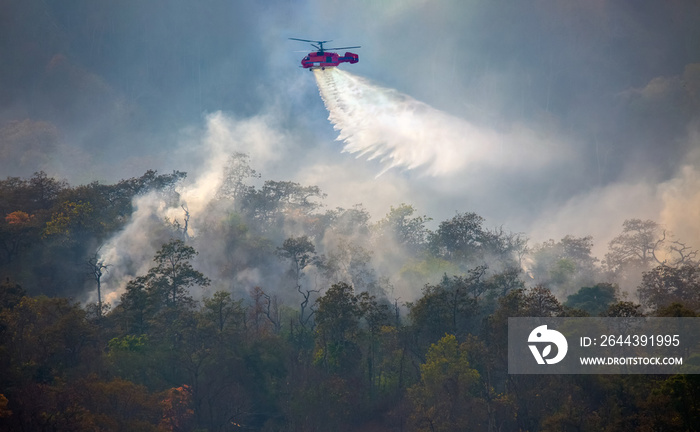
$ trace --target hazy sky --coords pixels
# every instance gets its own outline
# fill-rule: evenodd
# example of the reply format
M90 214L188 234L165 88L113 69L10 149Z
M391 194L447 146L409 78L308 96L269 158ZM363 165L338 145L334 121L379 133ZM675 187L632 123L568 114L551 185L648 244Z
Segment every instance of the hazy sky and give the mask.
M535 240L591 234L602 247L629 217L651 218L666 225L684 240L700 245L700 4L696 1L428 1L424 0L368 1L98 1L0 0L0 176L28 176L40 169L76 184L97 180L109 182L142 174L147 169L188 171L193 179L211 167L204 141L212 132L212 121L228 123L235 136L226 137L232 150L248 152L264 179L291 180L320 186L328 195L327 206L364 204L376 219L404 201L438 221L471 210L487 218L487 224L524 232ZM462 169L439 174L395 168L378 176L386 166L343 151L311 73L298 67L308 45L287 38L332 39L338 46L362 45L359 64L340 67L374 86L417 100L479 132L468 142L501 163L464 163ZM424 146L454 151L426 131ZM479 136L498 136L483 142Z

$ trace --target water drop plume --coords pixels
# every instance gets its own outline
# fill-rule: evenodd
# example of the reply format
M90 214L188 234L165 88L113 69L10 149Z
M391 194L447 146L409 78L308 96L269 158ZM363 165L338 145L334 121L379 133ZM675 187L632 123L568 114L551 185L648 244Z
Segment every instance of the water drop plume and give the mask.
M523 125L516 124L502 130L481 126L443 112L398 91L373 84L368 80L337 68L314 69L315 76L321 96L329 113L329 119L339 133L337 140L345 143L343 150L371 160L378 159L383 165L382 173L393 168L412 170L416 169L433 176L445 175L476 167L516 167L528 169L536 168L564 155L567 151L556 138L556 134L551 131L535 131Z
M339 133L338 140L346 143L343 150L370 159L378 159L383 162L384 171L396 167L406 169L422 168L429 174L436 175L453 172L473 163L486 160L498 141L498 137L494 132L481 130L467 122L440 111L395 90L376 85L367 80L337 68L314 71L321 96L329 113L329 119Z

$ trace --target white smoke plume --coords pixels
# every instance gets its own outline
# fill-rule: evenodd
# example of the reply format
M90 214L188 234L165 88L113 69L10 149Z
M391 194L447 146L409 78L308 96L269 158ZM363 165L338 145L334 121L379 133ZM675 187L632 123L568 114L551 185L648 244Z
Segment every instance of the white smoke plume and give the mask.
M524 162L532 167L540 166L566 153L560 142L552 144L551 134L546 138L522 126L514 126L503 132L475 125L436 109L397 91L373 84L367 80L336 68L314 70L319 90L335 129L339 131L337 140L345 142L343 151L366 157L371 160L377 158L384 163L384 172L395 167L401 169L420 169L427 174L435 176L451 174L465 168L477 165L496 166L522 166Z
M153 265L152 256L174 233L163 223L166 219L184 226L184 208L189 213L188 238L196 237L203 224L207 224L209 211L221 185L223 173L230 156L236 152L245 152L257 161L263 163L272 161L279 157L280 152L276 145L284 146L284 139L271 124L270 118L260 116L238 121L218 112L207 116L205 132L193 142L182 143L178 158L188 160L192 168L185 183L179 186L178 191L180 198L179 202L167 202L161 194L154 192L134 199L134 210L129 224L106 243L100 250L100 260L110 267L103 277L105 290L104 301L114 304L118 302L129 280L146 273Z

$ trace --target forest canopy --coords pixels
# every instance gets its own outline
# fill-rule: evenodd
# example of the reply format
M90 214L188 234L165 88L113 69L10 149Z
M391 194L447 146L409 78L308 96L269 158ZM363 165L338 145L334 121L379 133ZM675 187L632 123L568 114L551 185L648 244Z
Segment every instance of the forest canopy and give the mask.
M0 362L0 427L4 430L201 430L307 431L312 430L653 430L662 425L669 430L688 430L700 420L700 409L683 401L700 390L695 376L513 376L507 374L507 317L518 316L696 316L700 308L700 273L695 250L652 220L628 219L602 259L592 255L594 238L570 236L530 245L526 235L491 226L478 214L465 211L439 223L407 203L396 203L383 218L374 218L359 204L349 208L326 209L320 188L287 181L262 181L243 154L234 154L217 193L204 212L191 212L181 195L186 173L160 174L154 171L112 184L72 185L41 172L27 179L10 177L0 182ZM105 250L122 244L113 240L125 235L146 236L136 226L147 227L149 243L134 256L121 249L122 261L111 262ZM139 221L138 209L148 201L179 211L170 216Z

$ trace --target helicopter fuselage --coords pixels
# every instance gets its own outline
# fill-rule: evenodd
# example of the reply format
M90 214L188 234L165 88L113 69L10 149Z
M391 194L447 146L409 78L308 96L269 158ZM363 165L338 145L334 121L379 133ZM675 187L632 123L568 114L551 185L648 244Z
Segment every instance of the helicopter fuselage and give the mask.
M347 62L353 64L359 62L359 55L347 51L342 57L338 53L326 51L317 51L310 53L302 59L301 63L303 68L308 68L312 70L321 68L322 69L328 67L337 67L340 63Z

